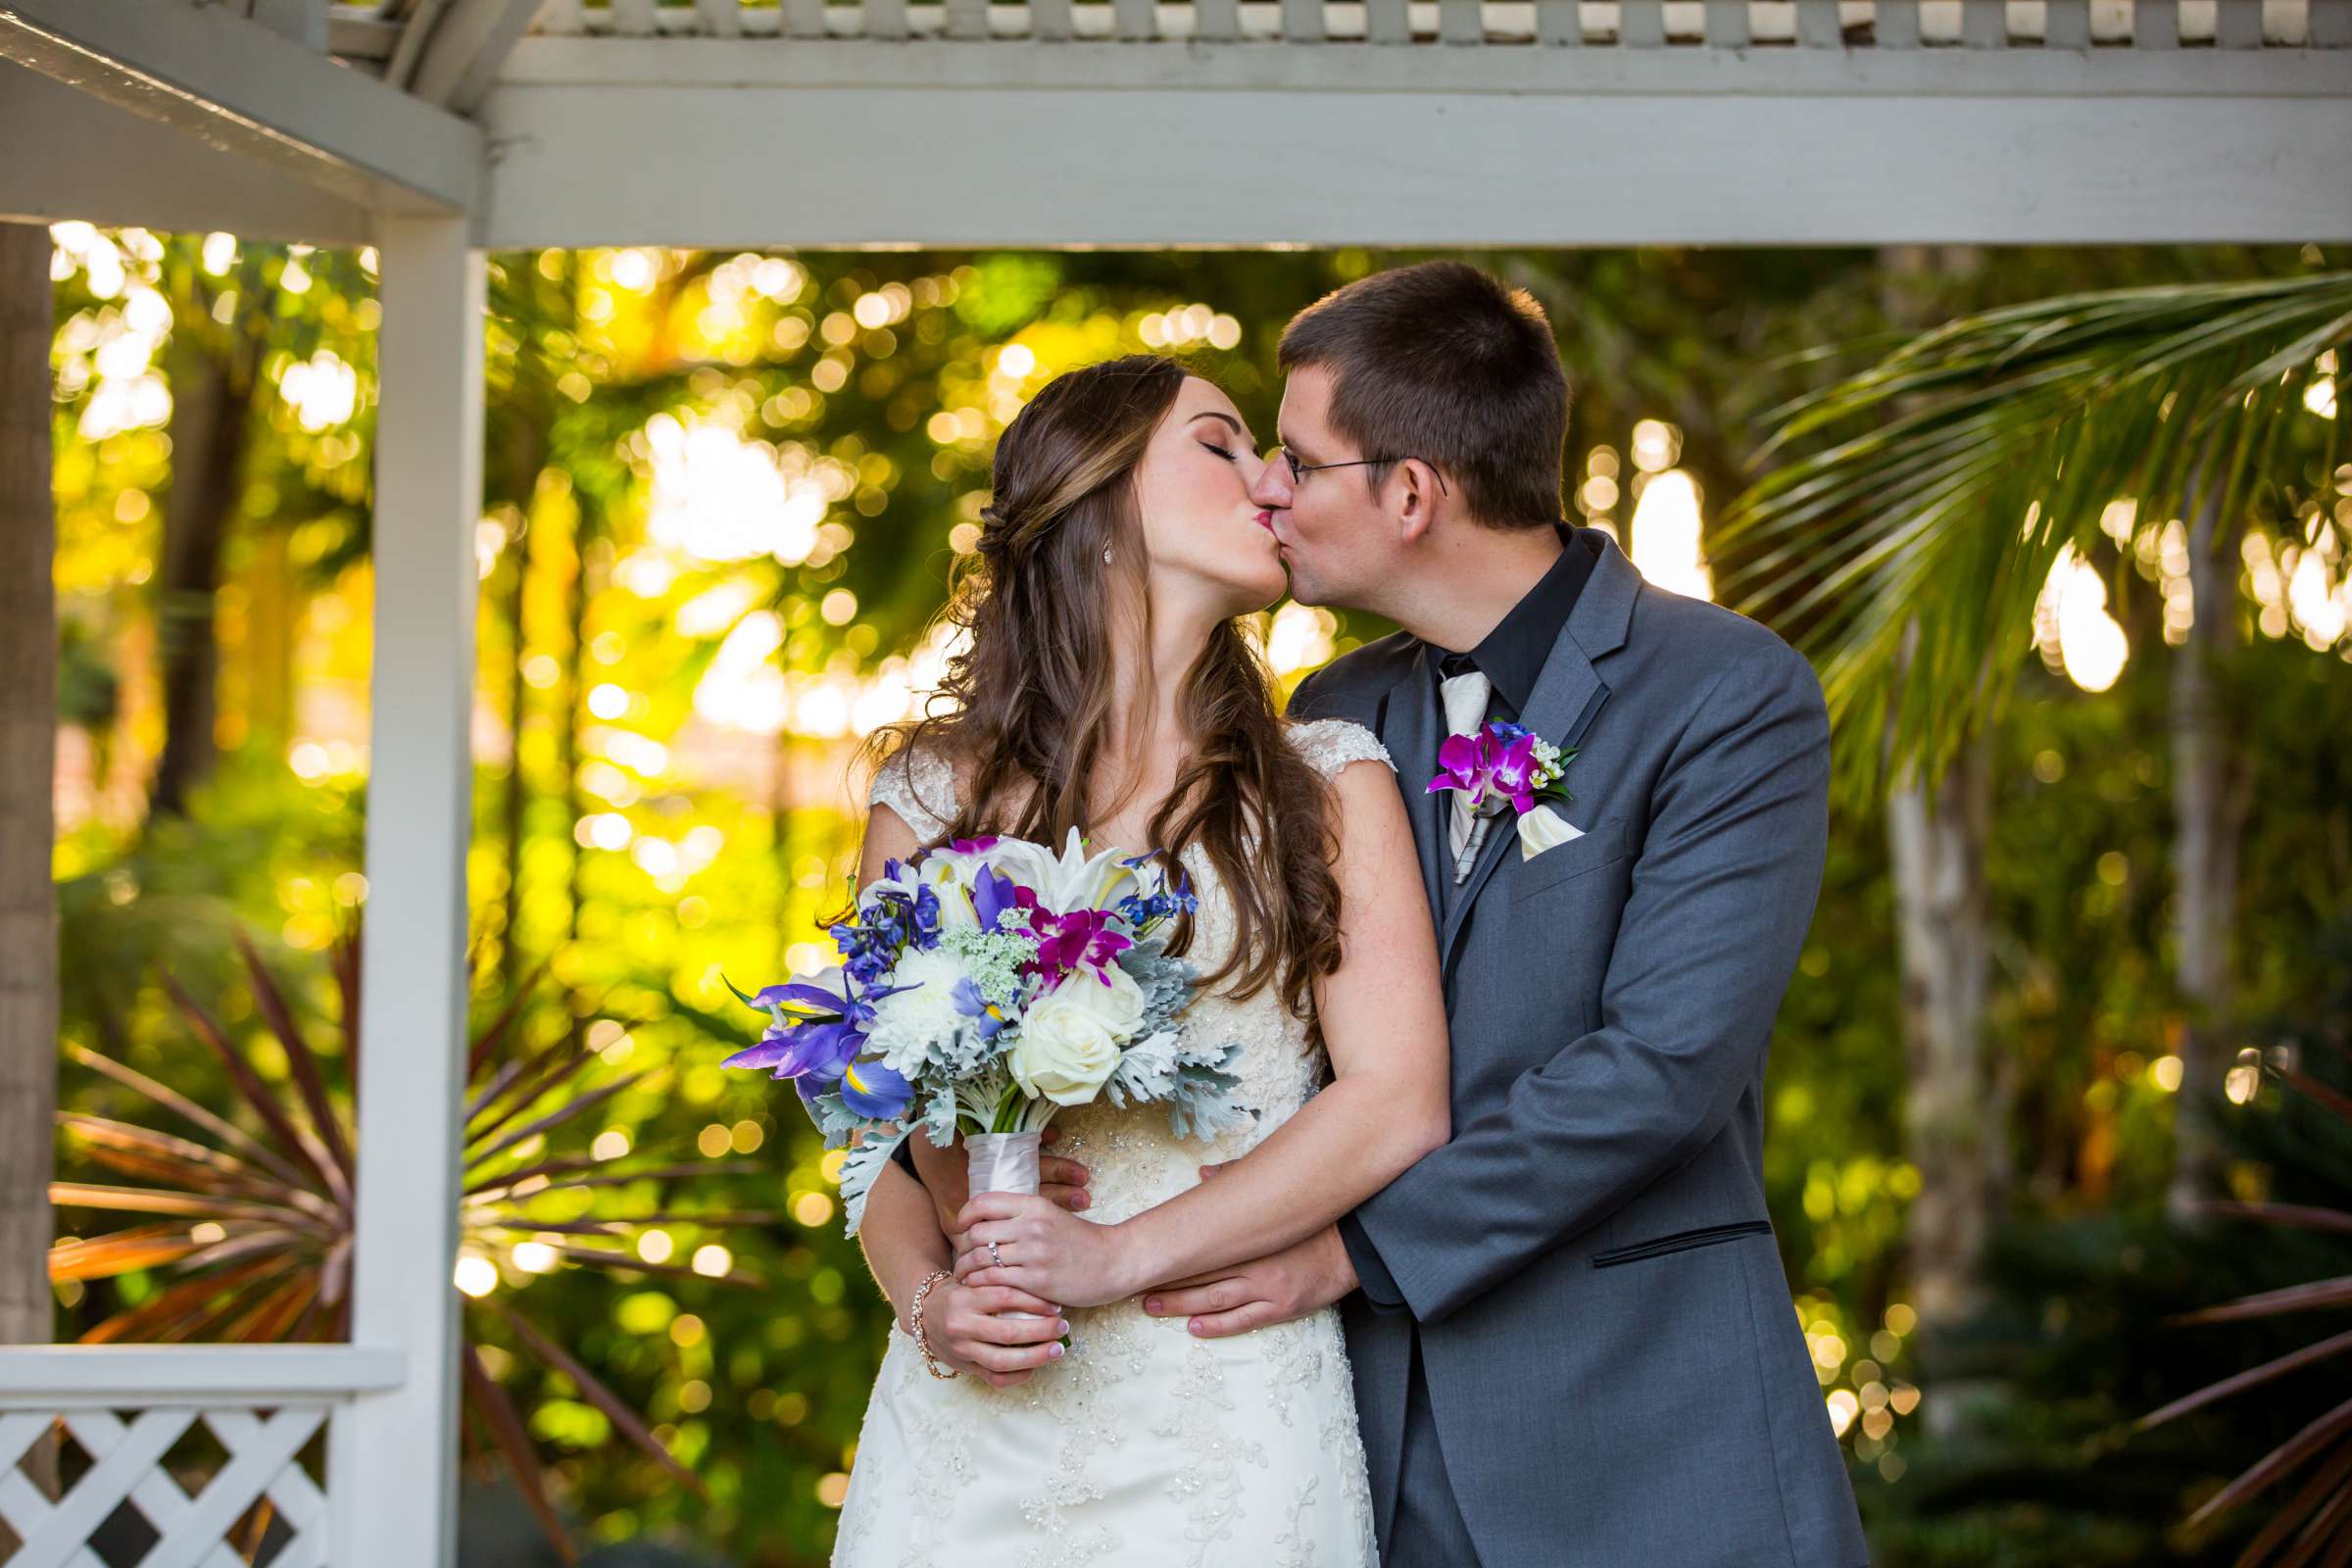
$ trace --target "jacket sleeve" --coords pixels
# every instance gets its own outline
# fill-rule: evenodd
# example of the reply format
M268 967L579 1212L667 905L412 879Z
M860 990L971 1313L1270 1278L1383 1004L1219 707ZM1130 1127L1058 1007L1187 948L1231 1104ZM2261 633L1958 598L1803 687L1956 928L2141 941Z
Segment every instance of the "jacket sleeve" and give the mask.
M1576 1238L1715 1139L1759 1072L1774 1019L1813 914L1826 854L1829 728L1820 686L1808 662L1780 641L1727 665L1662 764L1602 985L1599 1028L1568 1039L1512 1086L1503 1104L1472 1121L1355 1210L1351 1257L1364 1243L1377 1253L1378 1273L1357 1269L1375 1305L1390 1289L1421 1322L1440 1322L1547 1251Z
M1331 667L1327 665L1310 673L1294 689L1285 710L1290 719L1302 722L1328 716L1322 706L1326 699L1327 676Z

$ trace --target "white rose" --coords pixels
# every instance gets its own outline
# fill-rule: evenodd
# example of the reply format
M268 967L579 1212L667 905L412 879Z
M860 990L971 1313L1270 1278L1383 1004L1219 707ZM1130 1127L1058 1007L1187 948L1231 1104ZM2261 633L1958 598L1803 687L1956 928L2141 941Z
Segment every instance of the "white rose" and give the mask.
M1024 1092L1064 1106L1090 1102L1119 1062L1122 1041L1140 1027L1145 1006L1141 990L1126 972L1113 964L1108 985L1086 969L1070 975L1056 990L1033 1002L1023 1017L1017 1042L1007 1057L1007 1066Z
M1091 969L1081 969L1067 978L1055 994L1078 993L1072 1000L1098 1017L1114 1036L1123 1042L1133 1037L1141 1027L1147 1003L1141 987L1123 967L1112 961L1099 975Z

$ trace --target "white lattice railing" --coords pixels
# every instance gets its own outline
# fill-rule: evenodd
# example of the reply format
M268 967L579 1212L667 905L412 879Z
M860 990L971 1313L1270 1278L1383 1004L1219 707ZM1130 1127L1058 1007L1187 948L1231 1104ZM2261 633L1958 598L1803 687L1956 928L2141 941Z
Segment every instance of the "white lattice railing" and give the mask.
M263 1508L274 1515L268 1568L340 1568L345 1559L329 1551L332 1524L328 1497L303 1455L356 1396L399 1386L402 1357L394 1350L347 1346L98 1347L0 1347L0 1517L19 1544L6 1568L106 1568L92 1542L104 1532L153 1542L136 1560L142 1568L236 1568L252 1560L228 1543L265 1540ZM64 1490L53 1501L24 1465L55 1432Z
M546 0L532 28L539 34L629 37L769 36L803 39L1085 40L1231 42L1516 43L1624 48L1796 46L1802 48L2230 49L2352 47L2352 0Z

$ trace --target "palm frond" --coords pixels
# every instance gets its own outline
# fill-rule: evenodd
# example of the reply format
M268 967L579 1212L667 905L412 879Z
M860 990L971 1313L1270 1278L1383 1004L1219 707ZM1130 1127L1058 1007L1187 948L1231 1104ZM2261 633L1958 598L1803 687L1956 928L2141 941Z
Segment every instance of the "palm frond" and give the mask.
M317 1053L296 1008L248 937L236 936L261 1020L284 1049L292 1084L266 1081L237 1038L169 975L164 982L179 1015L226 1070L241 1113L233 1120L109 1057L69 1045L75 1058L195 1131L193 1136L76 1111L59 1114L69 1150L139 1186L59 1180L48 1191L56 1205L162 1217L97 1236L61 1238L48 1256L53 1281L91 1282L160 1269L177 1277L83 1333L83 1343L263 1342L339 1337L347 1325L357 1123L349 1090L329 1083L333 1055ZM500 1257L526 1240L544 1244L560 1262L688 1281L757 1286L759 1277L732 1264L717 1273L646 1261L633 1244L649 1224L717 1227L773 1224L775 1214L730 1209L691 1211L662 1206L661 1183L758 1168L744 1162L683 1161L653 1144L612 1159L576 1148L540 1152L534 1144L565 1131L648 1075L634 1072L583 1090L580 1079L602 1060L567 1029L537 1051L515 1045L528 996L510 997L468 1045L461 1243L474 1254ZM540 1479L535 1447L513 1399L477 1356L473 1335L485 1316L501 1322L543 1366L566 1378L631 1441L701 1493L701 1486L612 1391L532 1324L518 1303L489 1298L466 1302L462 1370L469 1408L566 1561L577 1559ZM358 931L345 932L328 956L329 975L342 1007L342 1068L357 1072ZM646 1212L600 1217L541 1201L554 1194L656 1184ZM527 1282L529 1270L501 1274L507 1290Z
M2192 1527L2200 1525L2265 1490L2352 1430L2352 1400L2348 1400L2311 1422L2209 1499L2186 1522Z
M577 1551L548 1496L525 1426L506 1392L482 1365L478 1348L469 1342L461 1347L461 1368L469 1405L478 1412L547 1539L555 1544L565 1564L577 1562Z
M242 929L236 930L236 942L254 989L256 1004L282 1045L311 1122L320 1136L329 1157L324 1172L339 1196L347 1196L355 1170L353 1156L338 1118L331 1108L318 1058L256 947Z
M1841 792L1858 801L1912 767L1933 776L2002 705L2024 661L2034 606L2063 549L2091 553L2110 503L2132 500L2142 520L2190 516L2209 506L2234 527L2256 496L2283 485L2331 486L2332 451L2317 469L2283 448L2319 357L2352 343L2352 271L2283 279L2078 294L1977 314L1919 335L1865 369L1775 409L1767 454L1802 453L1764 475L1727 511L1709 545L1735 589L1727 603L1774 624L1817 664L1832 712Z
M2294 1554L2278 1558L2279 1568L2292 1568L2295 1563L2308 1561L2312 1552L2325 1544L2330 1521L2345 1508L2352 1493L2352 1445L2345 1445L2328 1464L2318 1469L2280 1508L2241 1553L2238 1563L2249 1566L2269 1560L2293 1539Z
M631 1409L586 1368L528 1320L502 1305L497 1310L523 1343L541 1359L571 1378L583 1397L606 1415L637 1446L648 1453L706 1502L710 1495L702 1479L675 1459Z
M2290 1312L2352 1304L2352 1275L2307 1283L2265 1293L2178 1316L2177 1321L2183 1324L2228 1322Z
M2313 1476L2285 1502L2237 1558L2239 1568L2292 1568L2324 1553L2327 1563L2352 1562L2352 1401L2318 1417L2208 1499L2186 1521L2192 1529L2244 1502L2316 1457L2321 1460ZM2142 1431L2257 1387L2302 1373L2352 1349L2352 1332L2346 1330L2191 1393L2139 1419ZM2352 1275L2266 1292L2171 1319L2180 1325L2240 1321L2352 1303ZM2272 1225L2335 1230L2349 1217L2339 1210L2312 1205L2214 1203L2204 1205L2209 1212L2228 1212ZM2272 1064L2270 1070L2352 1132L2352 1100L2298 1069Z
M2199 1390L2140 1418L2136 1425L2139 1430L2147 1430L2195 1409L2352 1348L2352 1331L2347 1331Z
M2352 1211L2310 1205L2230 1200L2209 1200L2197 1205L2201 1212L2217 1217L2254 1219L2278 1225L2352 1234Z

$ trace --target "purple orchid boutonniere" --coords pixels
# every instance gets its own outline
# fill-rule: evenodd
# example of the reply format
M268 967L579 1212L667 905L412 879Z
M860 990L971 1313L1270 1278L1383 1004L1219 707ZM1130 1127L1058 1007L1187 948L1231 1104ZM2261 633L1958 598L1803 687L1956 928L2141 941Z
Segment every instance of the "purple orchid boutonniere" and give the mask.
M1567 804L1573 797L1560 783L1566 763L1577 755L1577 749L1562 750L1522 726L1494 719L1474 732L1448 735L1439 750L1440 773L1426 786L1426 794L1449 790L1466 792L1473 811L1495 814L1506 801L1523 817L1544 803Z

